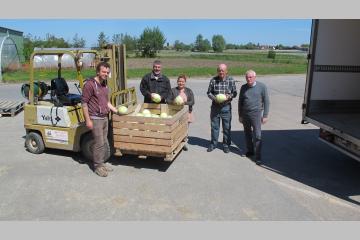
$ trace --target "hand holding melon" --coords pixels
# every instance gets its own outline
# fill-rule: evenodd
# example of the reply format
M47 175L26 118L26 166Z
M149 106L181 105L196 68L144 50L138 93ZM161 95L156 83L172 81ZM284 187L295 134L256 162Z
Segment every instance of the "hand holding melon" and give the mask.
M184 102L183 98L179 95L174 99L174 103L177 105L183 105L184 103Z
M156 103L160 103L161 101L161 96L160 95L156 93L152 93L151 96L152 101Z
M216 98L216 102L221 103L225 102L227 100L227 96L224 94L218 94L214 97Z

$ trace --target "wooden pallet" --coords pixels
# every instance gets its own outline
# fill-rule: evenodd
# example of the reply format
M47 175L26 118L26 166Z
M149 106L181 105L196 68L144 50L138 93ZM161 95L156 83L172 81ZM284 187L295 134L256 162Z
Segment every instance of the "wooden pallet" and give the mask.
M120 116L113 116L113 133L114 147L116 151L115 155L120 156L124 154L129 154L141 156L151 156L164 158L165 161L170 161L174 160L186 142L188 130L188 106L175 106L163 104L148 104L144 103L137 106L135 110L132 114ZM152 113L158 114L165 112L173 116L167 119L138 116L136 114L145 108L150 109Z
M24 102L22 101L16 101L4 100L0 100L0 115L3 116L9 116L13 117L14 116L18 113L22 111L24 107Z

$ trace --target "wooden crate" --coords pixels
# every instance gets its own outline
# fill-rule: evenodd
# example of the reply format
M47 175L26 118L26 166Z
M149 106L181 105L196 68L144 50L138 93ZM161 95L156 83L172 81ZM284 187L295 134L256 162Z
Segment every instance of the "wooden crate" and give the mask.
M162 157L167 161L172 161L181 150L185 143L188 133L188 106L181 106L162 104L152 104L144 103L137 105L132 113L127 115L113 115L112 121L114 146L115 150L115 155L121 156L123 154L132 154L140 156L147 156ZM172 116L171 118L160 118L137 116L138 113L143 111L143 109L149 109L152 114L160 114L164 112Z

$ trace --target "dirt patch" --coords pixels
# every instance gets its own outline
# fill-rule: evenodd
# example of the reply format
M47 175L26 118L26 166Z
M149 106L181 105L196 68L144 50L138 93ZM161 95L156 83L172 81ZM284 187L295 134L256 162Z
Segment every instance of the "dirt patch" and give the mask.
M163 61L162 62L163 68L180 68L193 67L197 68L206 67L216 68L219 64L224 63L230 68L235 67L244 67L246 68L260 66L267 66L270 64L258 63L244 63L233 61L216 60L204 59L200 59L178 58L163 58L159 60ZM127 69L145 68L152 69L152 64L155 59L130 58L127 61Z

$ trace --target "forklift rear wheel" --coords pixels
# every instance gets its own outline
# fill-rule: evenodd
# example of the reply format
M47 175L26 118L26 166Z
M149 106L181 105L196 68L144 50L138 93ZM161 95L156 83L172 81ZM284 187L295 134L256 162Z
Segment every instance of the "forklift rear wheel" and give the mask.
M27 134L25 142L25 145L28 151L35 154L40 154L44 152L45 148L43 140L41 135L35 132L31 132Z

